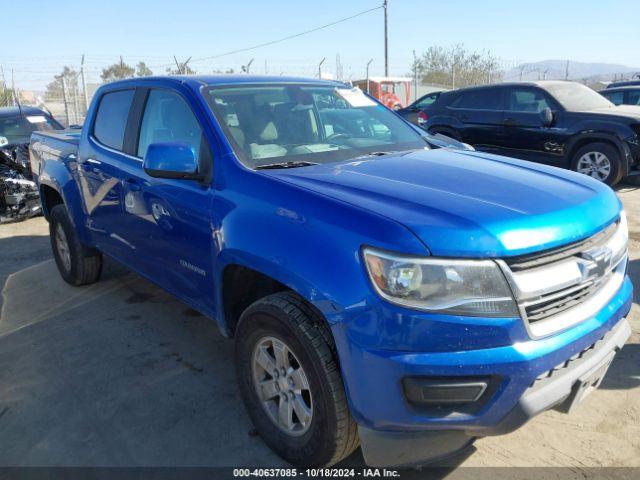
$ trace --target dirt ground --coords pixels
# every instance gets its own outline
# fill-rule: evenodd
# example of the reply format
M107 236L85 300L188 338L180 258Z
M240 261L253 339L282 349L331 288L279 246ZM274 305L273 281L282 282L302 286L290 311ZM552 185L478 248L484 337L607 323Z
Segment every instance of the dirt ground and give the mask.
M101 282L87 287L73 289L60 279L51 258L47 222L41 217L21 223L0 226L0 284L2 291L0 326L0 466L212 466L283 465L259 438L251 435L251 425L237 393L231 356L232 344L220 335L214 323L136 275L109 261ZM455 462L464 466L561 466L579 470L599 466L640 466L640 318L637 292L630 317L633 336L614 362L602 386L571 416L547 411L511 435L478 440L475 453ZM635 284L640 286L640 192L631 187L617 190L627 212L630 224L630 274ZM351 465L363 464L360 451L345 462Z

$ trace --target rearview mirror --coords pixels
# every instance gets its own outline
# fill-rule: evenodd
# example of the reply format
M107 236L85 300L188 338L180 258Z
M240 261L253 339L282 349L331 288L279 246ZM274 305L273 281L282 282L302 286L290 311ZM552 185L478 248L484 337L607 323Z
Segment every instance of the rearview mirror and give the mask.
M187 143L183 142L161 142L149 144L143 163L143 168L149 176L160 178L183 179L201 179L202 177L198 172L198 162L193 147Z
M540 116L542 124L544 127L548 127L552 125L554 118L554 117L553 113L550 108L547 107L540 111Z

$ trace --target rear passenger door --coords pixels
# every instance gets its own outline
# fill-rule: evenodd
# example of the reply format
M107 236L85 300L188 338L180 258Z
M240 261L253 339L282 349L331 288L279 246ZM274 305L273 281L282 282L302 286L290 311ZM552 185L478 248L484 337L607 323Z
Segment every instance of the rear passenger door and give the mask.
M136 134L133 146L135 160L124 169L123 192L125 216L128 220L123 223L129 230L120 234L129 238L138 254L134 261L135 268L141 273L148 276L166 289L204 310L208 310L214 298L211 210L213 192L211 188L212 154L202 126L194 110L199 105L188 98L187 93L167 88L148 88L140 91L137 102L140 112L132 129ZM143 171L143 160L149 145L160 142L184 142L190 144L196 152L202 171L209 172L209 179L205 182L195 180L152 178Z
M448 108L453 117L457 120L457 130L463 142L473 145L476 149L491 152L497 150L503 141L502 113L502 97L500 88L485 88L471 89L462 91L451 103Z
M88 125L89 131L87 142L80 142L81 148L78 155L78 177L89 230L93 241L103 252L127 262L134 255L133 248L126 235L122 236L123 209L122 171L123 165L133 160L125 153L126 139L131 110L135 94L135 88L126 88L106 92L100 97L92 125Z

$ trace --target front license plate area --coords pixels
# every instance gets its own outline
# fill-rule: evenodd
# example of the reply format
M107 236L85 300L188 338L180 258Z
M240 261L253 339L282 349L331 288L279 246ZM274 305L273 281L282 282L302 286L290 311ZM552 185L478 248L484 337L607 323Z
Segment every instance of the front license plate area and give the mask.
M568 400L568 407L567 412L571 413L576 407L582 403L587 396L600 386L616 353L612 351L599 365L585 374L576 381L573 387L572 392Z

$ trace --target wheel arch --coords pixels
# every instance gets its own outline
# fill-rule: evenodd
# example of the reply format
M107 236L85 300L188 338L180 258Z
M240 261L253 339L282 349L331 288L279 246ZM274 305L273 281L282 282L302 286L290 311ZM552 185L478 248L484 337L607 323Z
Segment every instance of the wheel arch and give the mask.
M565 157L571 169L574 169L574 155L582 148L593 143L604 143L609 145L616 149L619 154L622 165L623 176L626 176L629 170L629 160L627 157L627 153L621 142L613 135L609 135L604 133L588 134L580 135L567 145Z
M40 195L43 213L46 219L49 220L51 211L56 205L63 204L65 203L62 195L59 190L50 185L45 183L40 185Z
M435 134L436 133L440 133L458 141L462 141L460 133L453 127L446 125L440 125L436 124L428 128L429 133Z
M297 295L322 318L328 322L326 309L335 304L319 293L306 282L290 272L283 272L280 266L277 274L275 269L262 267L251 266L247 263L236 260L226 264L219 273L219 287L217 291L218 300L217 305L219 304L217 317L222 331L228 337L234 337L242 313L254 302L269 295L280 292L288 291Z

